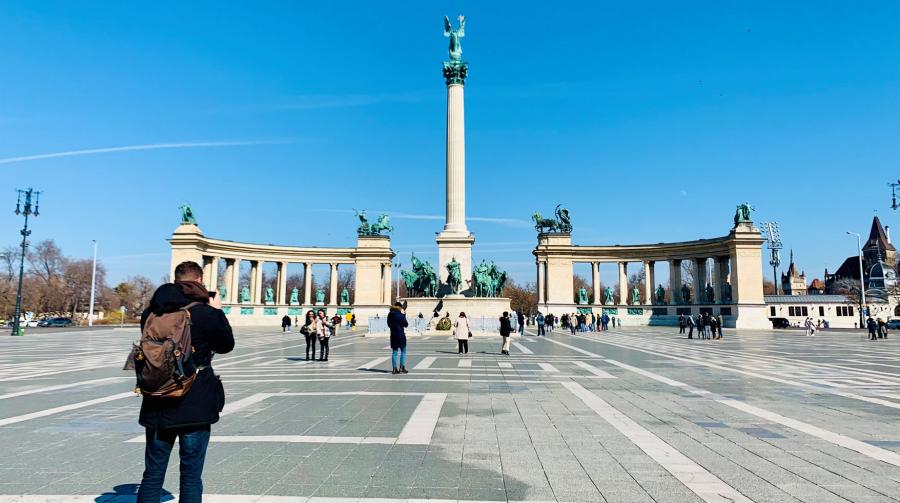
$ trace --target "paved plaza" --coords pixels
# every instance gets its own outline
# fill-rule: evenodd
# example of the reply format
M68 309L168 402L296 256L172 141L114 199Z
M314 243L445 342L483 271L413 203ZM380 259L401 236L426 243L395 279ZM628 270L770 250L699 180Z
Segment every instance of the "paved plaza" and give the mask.
M214 366L225 382L228 404L213 432L204 477L208 501L251 502L399 502L422 498L454 501L665 502L886 502L900 499L900 338L869 343L860 332L821 331L812 339L797 331L726 331L725 341L687 340L668 327L634 327L598 334L514 337L510 357L499 355L500 337L472 338L469 356L457 356L455 340L443 337L410 337L410 375L391 376L387 338L344 331L333 340L330 363L304 361L304 344L298 335L260 329L237 328L235 352L216 357ZM132 501L142 473L143 436L136 419L140 400L132 394L133 377L120 370L136 328L58 333L0 338L0 502ZM165 486L169 493L178 494L177 458L174 454Z

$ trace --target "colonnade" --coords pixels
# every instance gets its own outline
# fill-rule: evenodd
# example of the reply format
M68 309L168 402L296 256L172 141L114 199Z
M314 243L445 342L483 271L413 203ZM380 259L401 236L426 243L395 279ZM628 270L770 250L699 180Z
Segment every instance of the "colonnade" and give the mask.
M592 295L584 307L605 306L604 292L600 286L600 267L604 264L616 264L618 275L618 299L611 306L625 306L629 308L627 314L635 316L658 316L695 311L679 309L671 310L666 306L708 306L723 305L716 313L731 317L737 326L762 328L766 323L762 290L762 239L758 230L749 222L739 222L733 227L727 236L683 242L639 245L585 246L571 244L571 235L563 233L546 233L538 235L538 243L534 251L537 271L538 309L551 312L568 312L579 306L573 297L574 285L574 263L589 263L591 270ZM656 300L656 266L665 263L669 269L669 286L665 304ZM628 284L629 266L636 264L643 269L644 279L639 302L635 303ZM692 292L689 300L682 295L682 266L685 261L693 262L693 282L689 287ZM712 287L712 299L707 299L706 285ZM711 258L712 263L711 272L707 266ZM641 310L645 305L651 309Z
M333 248L262 245L206 238L195 224L183 224L176 229L169 241L172 247L171 272L180 263L186 260L194 261L203 266L206 288L218 290L223 286L226 290L222 304L264 305L263 267L265 263L276 263L277 270L272 307L291 305L287 286L288 264L304 264L304 281L302 294L294 306L316 304L313 289L313 266L326 263L330 270L330 294L323 304L329 307L350 307L385 308L391 304L392 262L394 254L390 247L390 239L385 236L358 236L356 248ZM340 266L353 265L355 269L354 294L350 304L339 304L338 282ZM241 265L244 261L250 265L249 284L241 284ZM250 293L249 302L240 303L240 292L246 286ZM217 284L219 280L219 268L223 260L225 269L222 284Z
M208 255L202 255L202 263L204 271L204 281L207 289L220 291L223 286L226 290L226 294L221 301L226 304L238 304L240 291L245 286L249 287L250 295L249 304L262 304L264 299L262 272L264 261ZM289 304L289 293L287 287L288 265L295 262L279 261L275 263L277 267L274 303L280 305ZM338 305L339 295L338 289L339 265L355 265L351 260L347 262L331 262L327 264L330 268L329 285L329 297L325 303L331 306ZM312 285L313 274L312 267L318 263L308 262L303 262L304 272L304 285L302 293L299 297L298 304L313 305L315 301ZM250 263L249 285L240 285L240 265L243 260ZM222 284L217 284L219 273L218 269L221 259L225 262L224 278ZM390 288L390 272L388 272L386 287Z

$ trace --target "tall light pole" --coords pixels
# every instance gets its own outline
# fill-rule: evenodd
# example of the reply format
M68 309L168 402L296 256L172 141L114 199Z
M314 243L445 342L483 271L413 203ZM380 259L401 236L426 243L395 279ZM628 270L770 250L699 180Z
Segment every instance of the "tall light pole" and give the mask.
M89 311L88 322L88 326L93 326L94 306L95 295L96 279L97 251L97 241L92 239L93 245L93 261L92 272L91 289Z
M23 214L25 220L23 229L20 232L22 236L21 248L20 265L16 302L11 336L18 335L22 305L22 295L24 268L24 261L27 251L28 242L27 239L31 232L28 228L28 220L30 215L39 216L39 191L35 191L31 188L26 189L17 189L17 204L15 214L18 215ZM34 198L34 208L32 211L32 198ZM24 195L24 207L21 203Z
M845 232L849 235L855 235L857 239L857 247L859 264L860 282L860 328L864 328L865 319L866 299L865 295L864 273L862 257L863 256L861 248L861 237L859 233L847 231Z
M778 284L777 269L780 264L780 251L782 248L782 243L780 237L780 231L777 222L761 222L762 232L767 242L767 246L770 250L771 254L769 264L773 269L773 280L776 296L779 290Z

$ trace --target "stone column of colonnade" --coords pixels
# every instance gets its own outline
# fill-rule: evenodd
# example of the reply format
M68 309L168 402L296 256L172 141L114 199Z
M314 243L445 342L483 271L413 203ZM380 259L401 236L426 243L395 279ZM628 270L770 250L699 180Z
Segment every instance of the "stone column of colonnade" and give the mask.
M229 303L237 303L239 298L240 280L240 259L228 259L226 263L227 263L226 273L227 297Z
M644 305L652 305L653 297L654 275L654 261L645 260L643 263L644 273Z
M330 293L328 301L328 305L333 306L338 305L338 291L337 293L338 285L338 267L336 263L330 263Z
M394 300L391 297L391 287L393 278L392 269L392 264L393 263L389 262L383 265L383 286L382 303L387 304L392 304Z
M546 280L545 272L545 263L541 261L536 261L537 269L537 278L536 282L537 292L537 300L538 304L545 303L546 301L546 288L545 284Z
M254 304L258 304L262 303L262 280L263 264L259 261L251 261L251 302Z
M306 304L311 305L314 303L314 299L312 297L312 263L304 263L304 296L303 300Z
M277 304L282 305L287 304L286 286L287 286L287 262L278 262L277 277L276 302Z
M591 303L596 305L602 303L600 288L599 262L591 262L592 276L592 296Z
M676 305L681 303L681 289L682 285L681 264L681 260L677 259L669 260L669 268L670 272L669 277L670 288L669 297L669 305Z
M218 267L219 257L212 256L210 261L209 274L206 281L208 290L213 291L218 288L217 281L218 283Z
M627 262L618 262L619 288L619 304L624 305L628 304L629 296L628 287L627 266Z

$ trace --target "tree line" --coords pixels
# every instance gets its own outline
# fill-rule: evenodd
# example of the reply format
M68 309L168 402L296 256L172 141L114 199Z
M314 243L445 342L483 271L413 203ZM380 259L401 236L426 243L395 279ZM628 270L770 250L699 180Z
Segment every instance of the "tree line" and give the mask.
M56 316L71 317L77 321L88 311L91 291L92 259L67 257L53 240L45 240L31 247L26 254L22 288L22 312L35 312L37 318ZM126 308L126 319L135 320L147 306L157 285L148 278L140 275L128 277L125 281L111 287L106 283L106 269L98 259L96 274L95 312L103 311L107 313L107 321L115 322L120 321L119 315L121 306ZM0 313L7 319L14 315L21 255L21 247L8 245L0 254Z

